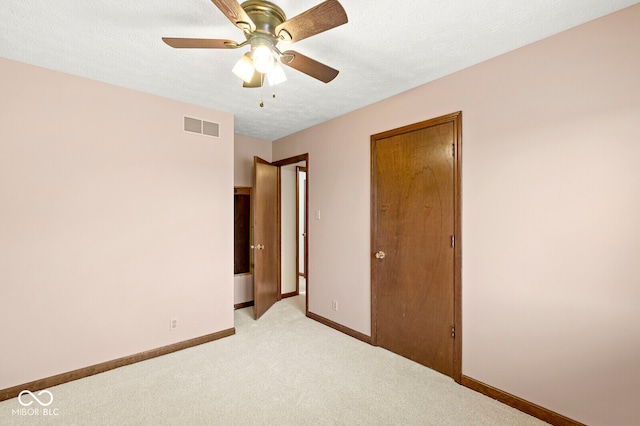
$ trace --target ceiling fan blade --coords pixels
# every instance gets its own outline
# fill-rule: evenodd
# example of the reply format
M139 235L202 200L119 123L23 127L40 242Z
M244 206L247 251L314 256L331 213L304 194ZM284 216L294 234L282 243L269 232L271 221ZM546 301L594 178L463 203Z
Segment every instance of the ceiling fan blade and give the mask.
M333 80L338 75L339 71L317 61L294 51L289 50L284 52L281 60L282 64L286 65L321 81L327 83Z
M238 46L236 42L231 40L217 39L184 38L175 38L163 37L162 40L168 45L174 48L207 48L211 49L234 48Z
M251 81L249 83L245 82L243 83L243 87L246 88L258 88L262 87L264 80L264 74L255 71Z
M336 0L327 0L312 8L288 20L277 26L275 31L276 35L284 40L295 42L347 23L348 19L345 11L341 4Z
M237 27L246 32L253 32L256 28L255 24L247 14L240 4L235 0L211 0L230 21Z

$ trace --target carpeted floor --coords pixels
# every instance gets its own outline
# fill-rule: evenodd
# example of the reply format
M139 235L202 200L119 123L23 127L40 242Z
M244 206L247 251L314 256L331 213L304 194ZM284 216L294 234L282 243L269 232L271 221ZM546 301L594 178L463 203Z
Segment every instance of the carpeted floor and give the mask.
M51 388L54 401L48 408L51 415L33 415L19 415L13 411L22 408L16 399L0 402L0 425L7 425L283 425L483 425L490 426L541 425L545 423L457 384L450 378L380 348L366 344L304 317L304 295L277 302L258 322L252 319L252 307L236 311L236 335L216 341Z

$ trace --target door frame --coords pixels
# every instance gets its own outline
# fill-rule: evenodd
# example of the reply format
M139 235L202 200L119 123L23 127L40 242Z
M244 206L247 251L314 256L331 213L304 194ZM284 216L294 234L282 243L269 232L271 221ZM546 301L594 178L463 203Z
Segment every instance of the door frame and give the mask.
M308 256L309 238L308 226L309 220L309 154L305 153L273 162L271 164L280 167L305 161L307 172L305 183L305 218L306 234L304 251L305 255L305 263L306 283L305 306L305 316L308 316L309 296L309 254ZM282 297L281 292L281 282L279 281L279 301ZM279 210L281 205L281 198L278 202ZM299 288L297 283L297 288Z
M372 258L375 245L375 226L376 221L375 208L376 195L374 191L375 175L374 153L377 140L386 138L446 123L452 122L454 127L453 168L454 214L454 254L453 258L454 266L454 327L455 333L453 355L453 378L457 383L461 383L462 377L462 253L461 210L461 177L462 145L462 111L453 113L380 133L371 136L371 169L371 227L370 231ZM377 283L373 281L375 264L371 261L371 340L373 345L378 346L377 339Z

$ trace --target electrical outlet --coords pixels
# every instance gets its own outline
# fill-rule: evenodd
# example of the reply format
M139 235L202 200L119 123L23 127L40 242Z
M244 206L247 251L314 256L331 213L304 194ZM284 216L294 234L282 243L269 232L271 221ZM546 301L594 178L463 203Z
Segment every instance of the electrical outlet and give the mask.
M177 329L178 327L178 319L176 318L171 318L170 321L170 330L173 331Z
M337 300L333 300L332 303L332 308L334 311L338 311L338 302Z

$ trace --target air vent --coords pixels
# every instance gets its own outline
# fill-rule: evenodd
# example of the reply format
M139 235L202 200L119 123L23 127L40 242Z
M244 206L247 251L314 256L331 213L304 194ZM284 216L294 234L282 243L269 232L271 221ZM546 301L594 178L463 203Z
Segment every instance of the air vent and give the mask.
M202 120L195 118L184 116L184 125L183 129L185 132L196 133L212 137L219 137L219 123L211 122Z
M203 134L209 136L215 137L219 137L219 125L220 124L211 122L205 121L203 121Z

